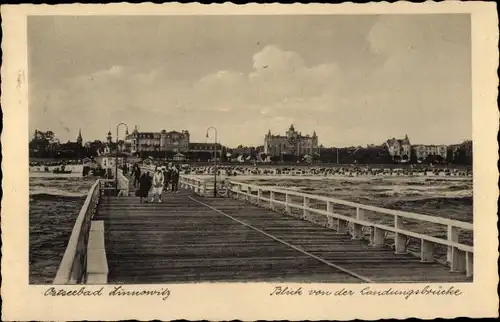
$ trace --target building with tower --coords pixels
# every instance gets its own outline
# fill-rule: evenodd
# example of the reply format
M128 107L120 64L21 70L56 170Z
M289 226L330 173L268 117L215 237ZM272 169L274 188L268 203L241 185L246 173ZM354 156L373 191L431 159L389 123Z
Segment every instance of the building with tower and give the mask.
M412 148L411 144L407 135L405 135L404 139L399 139L393 138L386 141L385 144L393 160L406 162L410 161L411 157L411 152Z
M76 141L68 141L65 143L55 144L54 146L55 150L54 152L57 157L74 157L78 158L82 156L84 153L84 149L83 140L81 132L81 129L80 129L77 136Z
M264 153L270 156L281 156L285 155L302 156L315 154L319 152L318 137L315 131L313 132L312 136L308 135L302 135L302 133L295 130L293 123L284 136L280 135L273 135L270 130L269 130L264 139Z
M79 129L79 133L77 139L77 141L76 141L79 146L82 147L83 145L83 140L81 132L81 129Z

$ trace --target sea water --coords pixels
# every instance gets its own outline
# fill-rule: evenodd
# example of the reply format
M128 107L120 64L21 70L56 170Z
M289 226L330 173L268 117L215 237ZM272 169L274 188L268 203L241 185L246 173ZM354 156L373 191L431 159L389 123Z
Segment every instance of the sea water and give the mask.
M44 177L30 176L29 182L30 194L29 227L29 267L30 273L29 280L31 284L48 284L52 282L61 261L77 216L91 185L95 182L96 178L68 177L59 177L55 175L50 177Z

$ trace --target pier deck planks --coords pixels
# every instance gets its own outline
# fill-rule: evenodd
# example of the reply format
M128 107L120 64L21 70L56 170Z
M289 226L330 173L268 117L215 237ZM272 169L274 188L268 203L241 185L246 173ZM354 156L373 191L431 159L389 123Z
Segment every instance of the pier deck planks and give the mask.
M314 255L375 282L470 282L464 274L453 273L440 264L422 263L415 256L394 254L393 250L385 248L373 248L365 241L353 240L347 235L338 235L333 230L232 199L222 198L202 198L184 190L177 194L165 193L162 204L141 204L138 197L103 197L95 219L104 221L106 250L109 269L108 284L130 284L231 281L236 282L252 281L267 282L307 282L360 283L364 281L313 258L239 223L204 205L208 205Z

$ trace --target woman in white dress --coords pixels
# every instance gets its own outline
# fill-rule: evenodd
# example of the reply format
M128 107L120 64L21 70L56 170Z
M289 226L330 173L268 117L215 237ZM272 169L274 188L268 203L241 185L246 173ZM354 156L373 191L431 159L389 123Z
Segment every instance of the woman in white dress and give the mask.
M155 197L157 194L158 198L158 203L162 203L161 197L163 192L164 182L164 176L161 168L157 167L153 176L152 185L152 197L151 202L155 202Z

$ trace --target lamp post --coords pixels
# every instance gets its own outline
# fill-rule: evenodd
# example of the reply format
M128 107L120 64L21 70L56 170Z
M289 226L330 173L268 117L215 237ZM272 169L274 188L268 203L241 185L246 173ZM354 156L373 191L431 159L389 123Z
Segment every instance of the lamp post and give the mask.
M120 125L124 125L126 128L127 133L128 131L128 125L122 122L118 124L116 130L116 143L115 160L115 188L118 189L118 143L119 129Z
M217 150L217 130L215 127L211 126L207 129L206 135L207 139L209 137L208 133L210 129L213 129L215 133L214 154L214 196L216 199L217 195L217 154L216 156Z

